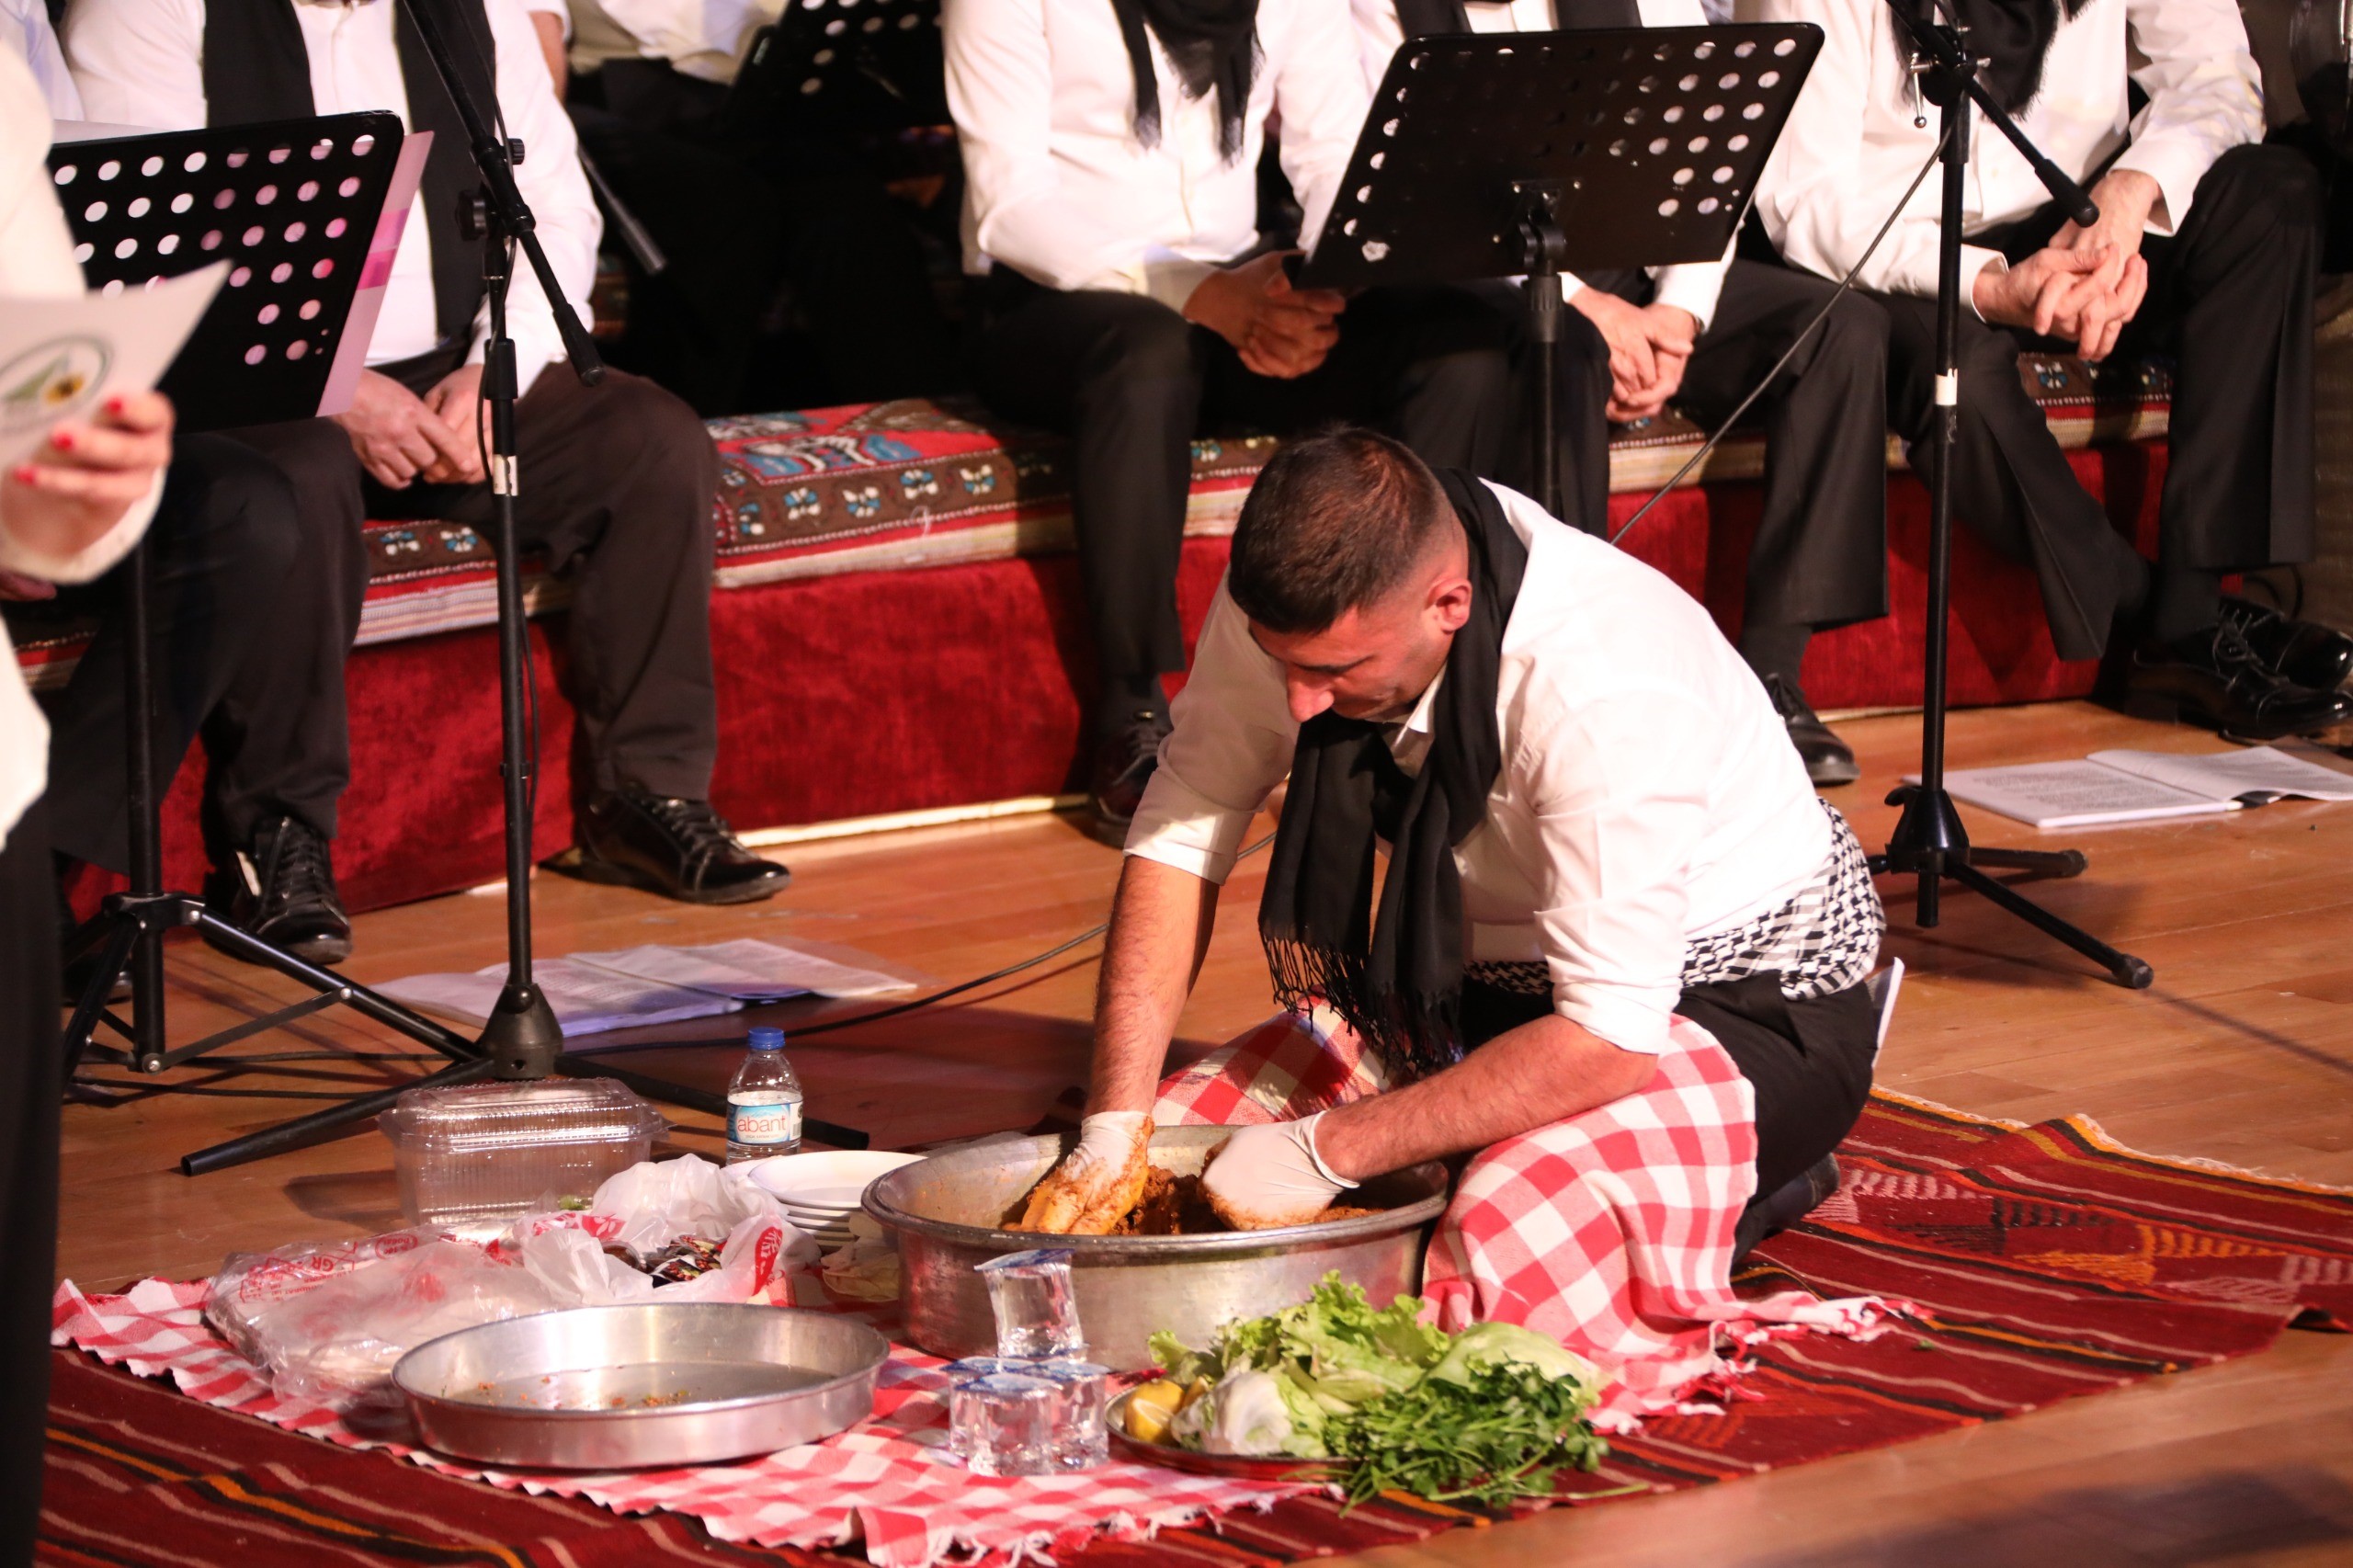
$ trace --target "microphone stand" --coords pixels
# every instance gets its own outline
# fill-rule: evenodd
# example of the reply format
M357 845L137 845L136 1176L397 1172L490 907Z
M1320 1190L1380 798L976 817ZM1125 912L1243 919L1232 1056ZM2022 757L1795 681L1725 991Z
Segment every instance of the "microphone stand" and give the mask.
M1940 108L1943 139L1931 502L1920 783L1902 787L1888 798L1904 812L1883 854L1870 858L1873 872L1917 876L1916 924L1926 929L1939 924L1941 883L1948 878L2103 966L2116 983L2134 990L2149 987L2154 975L2147 962L2108 945L1986 875L1984 867L2063 876L2080 875L2089 862L2081 851L2018 850L1972 846L1944 785L1949 601L1952 455L1957 437L1960 383L1958 356L1964 186L1972 105L2022 153L2046 188L2080 225L2097 222L2097 209L2081 187L2038 150L1979 81L1976 63L1959 28L1915 17L1904 0L1890 0L1891 8L1915 45L1915 74L1921 96Z
M490 409L489 470L496 574L506 873L507 979L476 1043L462 1053L441 1047L453 1063L411 1084L369 1094L188 1155L181 1167L190 1176L279 1153L382 1111L415 1086L482 1080L537 1080L554 1074L612 1077L636 1090L704 1113L725 1116L725 1097L563 1051L561 1025L533 978L530 886L535 761L530 748L528 635L515 517L517 480L515 409L519 393L515 346L506 333L511 246L521 251L549 302L573 370L585 385L597 385L605 371L600 357L552 272L513 173L526 149L498 133L468 92L431 0L401 0L467 131L483 186L460 210L460 232L481 240L489 328L482 391Z

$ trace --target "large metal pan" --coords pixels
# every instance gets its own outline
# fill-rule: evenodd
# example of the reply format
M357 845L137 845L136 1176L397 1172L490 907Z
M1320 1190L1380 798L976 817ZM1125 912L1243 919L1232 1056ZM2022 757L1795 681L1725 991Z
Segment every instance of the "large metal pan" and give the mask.
M836 1315L756 1305L653 1302L563 1310L480 1325L430 1340L402 1358L392 1372L425 1445L448 1455L503 1465L598 1470L712 1462L776 1451L841 1431L871 1413L875 1381L889 1346L874 1329Z
M973 1267L1001 1254L1040 1245L1067 1246L1073 1251L1074 1292L1092 1358L1119 1369L1153 1367L1147 1338L1164 1328L1198 1346L1227 1322L1263 1314L1305 1299L1324 1274L1336 1270L1380 1303L1418 1289L1427 1234L1446 1204L1444 1168L1430 1163L1374 1180L1348 1196L1349 1205L1381 1208L1377 1215L1274 1230L1176 1237L1044 1236L998 1228L1005 1213L1075 1144L1072 1135L992 1142L960 1150L888 1173L867 1187L862 1206L897 1242L903 1263L905 1323L909 1337L926 1352L949 1357L990 1353L996 1344L987 1290ZM1158 1131L1150 1147L1153 1163L1178 1176L1198 1174L1230 1128L1180 1127Z

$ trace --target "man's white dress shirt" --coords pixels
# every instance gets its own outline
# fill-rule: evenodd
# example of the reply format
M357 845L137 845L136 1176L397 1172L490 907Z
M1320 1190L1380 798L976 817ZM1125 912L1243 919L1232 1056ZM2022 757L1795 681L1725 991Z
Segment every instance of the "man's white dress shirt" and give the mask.
M1831 825L1762 687L1697 601L1649 566L1550 517L1526 496L1491 485L1530 553L1503 641L1496 700L1504 758L1483 823L1456 846L1467 921L1466 960L1477 963L1543 962L1551 971L1556 1012L1627 1051L1663 1051L1688 942L1773 913L1815 881L1832 851ZM1188 682L1173 704L1174 725L1128 837L1126 851L1222 883L1251 817L1289 771L1296 739L1280 666L1258 647L1222 585L1212 602ZM1411 772L1427 754L1434 686L1391 739L1392 754Z
M2168 236L2187 219L2198 181L2225 150L2261 139L2264 126L2260 75L2232 0L2087 0L2052 38L2037 97L2016 118L2025 134L2067 174L2088 186L2108 164L2149 175L2163 192L2147 231ZM1851 267L1938 142L1938 110L1928 104L1926 128L1916 127L1901 28L1883 0L1743 0L1743 19L1818 24L1827 38L1759 186L1756 210L1787 260L1835 279ZM2030 167L2006 138L1973 116L1963 206L1970 233L2025 217L2050 199ZM1887 293L1935 294L1940 181L1932 172L1858 278L1860 284ZM1961 259L1964 300L1983 267L2006 266L1992 249L1969 245ZM2131 84L2145 92L2148 104L2135 116L2127 97Z
M76 0L65 28L65 50L89 115L93 119L167 130L201 128L208 119L201 68L206 0ZM483 0L496 59L495 87L508 133L525 142L526 157L516 176L556 277L585 324L602 222L577 158L575 135L553 89L535 30L518 0ZM407 123L408 97L392 32L394 0L292 0L309 58L315 111L321 115L375 110L392 111ZM439 347L424 191L420 190L407 220L369 350L370 365L412 358ZM518 259L507 312L522 390L527 392L543 367L563 357L562 341L535 277ZM486 304L477 312L468 362L480 361L488 329Z
M575 69L594 70L611 58L631 57L663 62L685 74L722 85L732 83L756 30L776 21L787 0L572 0L572 21L580 28L573 57ZM539 8L562 9L562 0L530 0Z
M1153 40L1163 129L1156 147L1143 147L1134 131L1133 72L1111 0L943 0L948 97L960 134L967 181L963 225L966 272L981 275L999 261L1049 288L1142 293L1179 310L1203 278L1257 244L1256 174L1269 116L1280 114L1280 162L1305 212L1302 241L1311 245L1332 205L1370 102L1347 0L1260 0L1256 27L1262 60L1254 76L1240 155L1228 162L1219 152L1217 95L1190 98L1165 51Z
M85 287L46 164L52 127L41 86L21 56L0 47L0 298L16 300L80 295ZM28 807L44 790L49 728L23 681L4 625L0 630L0 846ZM133 547L152 516L162 481L105 536L73 557L60 557L34 548L13 533L5 511L0 511L0 569L59 583L88 582L112 566Z
M0 0L0 51L13 53L28 66L54 121L78 121L86 118L42 0Z
M1646 268L1654 284L1654 302L1682 308L1704 329L1711 321L1730 258L1730 250L1722 261ZM1351 0L1361 49L1368 92L1376 92L1404 35L1394 0ZM1465 0L1464 12L1472 33L1547 31L1558 27L1552 0ZM1695 27L1708 24L1700 0L1638 0L1637 13L1643 27ZM1564 299L1572 298L1586 286L1571 272L1559 277Z

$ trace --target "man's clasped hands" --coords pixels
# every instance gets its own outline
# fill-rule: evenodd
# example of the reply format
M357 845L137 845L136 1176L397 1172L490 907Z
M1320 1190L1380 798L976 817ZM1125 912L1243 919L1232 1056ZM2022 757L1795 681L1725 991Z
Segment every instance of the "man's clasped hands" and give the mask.
M2153 177L2135 170L2116 170L2098 182L2090 194L2100 213L2089 228L2070 222L2045 247L2006 267L1988 266L1980 271L1973 284L1973 303L1985 321L2074 340L2085 359L2097 361L2107 358L2146 297L2149 267L2140 250L2144 227L2162 193Z

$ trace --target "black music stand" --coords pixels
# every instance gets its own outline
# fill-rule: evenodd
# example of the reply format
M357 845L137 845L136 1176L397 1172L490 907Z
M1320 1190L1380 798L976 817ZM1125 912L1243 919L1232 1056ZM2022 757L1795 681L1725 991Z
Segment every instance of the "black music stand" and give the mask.
M1887 798L1904 810L1884 853L1870 858L1874 873L1916 876L1916 924L1929 929L1939 924L1941 882L1949 878L2105 968L2115 983L2130 989L2146 989L2154 980L2151 965L2095 937L1987 875L1984 867L2069 877L2087 869L2083 852L1995 848L1972 845L1944 783L1951 527L1951 456L1957 437L1960 377L1957 350L1965 188L1972 105L2018 149L2055 199L2081 224L2097 222L2097 210L2079 186L2036 148L1976 79L1977 63L1959 29L1915 19L1903 0L1890 0L1898 20L1917 48L1913 68L1926 99L1939 106L1943 141L1936 356L1938 374L1930 474L1931 513L1921 776L1918 783L1904 785Z
M733 134L769 131L884 132L951 122L946 97L939 0L790 0L774 23L756 32L722 110L722 124Z
M1301 287L1338 288L1524 276L1529 334L1537 349L1538 502L1557 517L1561 506L1553 378L1563 299L1556 280L1560 272L1712 261L1724 255L1823 39L1819 27L1795 24L1429 36L1408 40L1392 56L1314 252L1298 270Z
M316 416L345 358L347 320L365 277L404 136L397 115L364 113L111 140L58 143L48 161L89 285L112 292L227 259L233 267L221 291L159 384L178 410L178 429L202 431ZM124 585L130 891L112 895L67 946L68 960L96 959L64 1035L69 1084L87 1053L153 1074L333 1005L344 1004L454 1059L471 1049L460 1037L381 996L258 939L218 918L196 896L164 890L153 737L148 551L144 541L127 557ZM167 930L193 926L237 956L301 980L316 995L178 1048L167 1048L162 942ZM130 1021L107 1008L108 996L128 967L132 994ZM125 1052L95 1043L101 1023L129 1042Z

